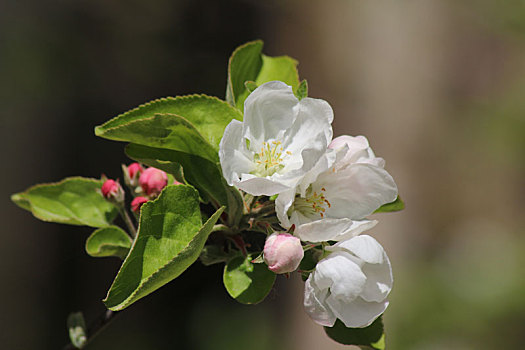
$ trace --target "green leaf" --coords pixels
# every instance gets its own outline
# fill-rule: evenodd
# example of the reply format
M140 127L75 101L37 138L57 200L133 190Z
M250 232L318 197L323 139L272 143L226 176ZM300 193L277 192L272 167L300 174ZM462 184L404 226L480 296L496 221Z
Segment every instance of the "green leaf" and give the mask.
M138 233L130 252L126 258L113 283L104 302L109 309L115 311L122 310L136 301L156 290L177 277L189 267L198 258L207 238L224 209L220 208L206 223L202 225L197 191L190 186L182 185L166 186L157 199L146 203L142 206Z
M201 197L206 200L210 199L220 206L227 205L228 223L233 225L237 224L242 214L243 204L241 195L237 189L227 185L223 177L220 169L217 163L213 163L205 159L184 153L165 149L144 146L133 144L129 144L126 148L125 152L131 158L137 161L163 170L177 177L176 172L179 171L179 165L183 166L184 176L187 182L197 188Z
M361 349L380 350L384 350L385 348L384 329L382 319L382 315L366 328L348 328L338 319L333 327L324 327L326 334L335 341L347 345L358 345Z
M103 181L101 180L78 177L70 177L56 183L42 184L36 185L23 192L12 195L11 198L13 202L22 208L32 212L35 217L43 221L77 225L84 225L94 227L104 227L110 225L115 218L118 212L115 206L104 199L100 192Z
M108 227L100 228L93 232L87 239L85 247L87 253L93 257L99 257L116 256L122 259L126 257L132 244L130 237L124 230L117 226L110 226Z
M185 153L196 155L214 162L219 162L217 150L210 145L190 122L183 118L173 114L157 114L151 117L136 120L110 128L106 128L103 132L97 135L110 139L120 141L125 141L152 147L156 147L173 150Z
M69 314L67 321L67 326L70 339L72 345L79 349L83 348L87 343L87 331L84 317L81 311Z
M262 66L262 59L261 55L263 44L264 43L260 40L249 42L236 48L230 57L228 67L228 75L226 97L226 101L233 106L238 106L237 101L239 96L246 91L244 83L247 81L255 81Z
M253 81L259 86L264 83L276 80L282 81L291 86L295 92L299 86L299 78L297 70L297 61L287 56L272 57L262 54L263 42L259 40L257 41L249 42L237 48L232 54L229 61L228 70L228 79L226 95L226 99L230 104L235 106L242 111L244 107L244 102L251 91L245 86L245 81Z
M300 83L300 84L297 89L296 94L297 98L300 100L308 96L308 85L307 80L302 80Z
M399 211L404 209L405 208L405 204L404 203L399 196L398 196L395 201L382 205L381 207L374 211L374 213L389 212Z
M256 304L262 301L270 291L274 283L276 275L268 269L266 264L255 264L251 263L252 258L250 255L246 257L239 256L229 261L224 270L223 281L227 291L233 298L242 303L247 304Z
M169 114L176 115L183 118L191 124L213 148L217 151L225 128L232 119L242 120L242 114L237 110L224 101L217 98L204 95L188 95L190 96L168 97L152 101L120 115L95 128L95 135L112 139L108 133L109 130L120 127L133 121L151 118L158 114Z

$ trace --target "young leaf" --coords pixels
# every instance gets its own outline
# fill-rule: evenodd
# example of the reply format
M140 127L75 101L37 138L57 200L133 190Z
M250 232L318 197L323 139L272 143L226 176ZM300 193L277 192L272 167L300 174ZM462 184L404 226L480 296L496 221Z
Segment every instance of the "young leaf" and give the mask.
M98 134L98 136L119 141L125 141L152 147L156 147L173 150L198 156L211 161L215 163L219 161L217 150L210 145L190 122L179 116L172 114L155 114L154 116L146 118L138 119L113 127L105 129L103 133Z
M84 225L94 227L102 227L110 225L118 213L116 207L104 199L100 192L103 181L99 180L79 177L71 177L56 183L42 184L36 185L23 192L12 195L11 198L13 202L22 208L32 212L35 217L43 221L77 225Z
M82 349L87 343L87 330L84 317L82 312L75 312L68 315L67 322L68 331L71 343L78 349Z
M382 205L381 207L374 211L374 213L389 212L399 211L404 209L405 208L405 204L404 203L399 196L398 196L395 201Z
M245 257L239 256L229 261L224 270L223 281L227 291L233 298L242 303L247 304L256 304L262 301L270 291L274 283L276 275L268 269L267 264L254 264L250 261L254 258L250 256Z
M238 98L245 90L244 81L255 81L262 66L262 59L261 54L263 43L260 39L256 41L249 42L236 48L230 57L228 67L228 75L226 97L226 101L233 106L239 105L236 102Z
M382 319L382 315L366 328L348 328L338 319L333 327L324 327L326 334L336 342L347 345L356 345L365 350L384 350L385 348L384 331Z
M232 119L242 120L242 114L237 110L224 101L217 98L204 95L190 95L188 96L170 97L159 99L152 101L120 115L95 128L95 135L107 138L106 133L109 130L129 123L133 121L150 118L157 114L173 114L181 117L187 120L202 136L209 144L217 150L225 128Z
M118 226L110 226L98 229L89 236L86 242L85 249L88 254L93 257L98 257L117 256L123 260L127 255L132 244L132 242L129 235Z
M227 211L229 224L235 224L240 219L243 207L241 195L237 189L226 184L218 165L205 159L184 153L165 149L144 146L133 144L129 144L126 148L125 153L131 158L137 161L163 170L174 175L174 171L178 171L180 164L183 168L185 180L198 189L200 195L204 200L211 199L217 204L227 206Z
M254 81L258 87L264 83L275 80L282 81L293 87L295 92L299 85L299 78L297 70L297 61L287 56L272 57L262 54L263 41L257 41L249 42L237 48L232 54L229 61L226 100L232 105L236 106L239 110L243 111L244 106L244 102L250 92L246 89L244 85L246 81Z
M113 283L104 302L109 309L115 311L122 310L141 298L151 293L177 277L189 267L198 258L206 240L224 208L220 208L206 223L202 225L197 191L189 186L183 185L167 186L157 199L146 203L142 206L138 232L130 252L126 258Z
M296 95L299 100L300 100L308 96L308 84L306 79L304 80L302 80L296 91Z

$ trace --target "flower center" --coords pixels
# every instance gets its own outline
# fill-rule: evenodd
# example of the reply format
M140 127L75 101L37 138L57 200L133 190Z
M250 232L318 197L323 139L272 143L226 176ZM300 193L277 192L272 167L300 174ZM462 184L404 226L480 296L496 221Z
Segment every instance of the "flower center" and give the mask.
M312 192L311 188L308 189L305 197L296 196L293 206L293 210L299 211L300 213L309 218L315 218L319 217L324 218L326 209L331 207L331 205L324 195L327 190L323 187L319 193L315 191Z
M286 155L291 155L290 151L283 152L283 148L280 141L274 141L270 142L264 142L259 153L254 154L254 162L256 163L256 167L252 173L261 176L270 176L285 167L282 163L283 159Z

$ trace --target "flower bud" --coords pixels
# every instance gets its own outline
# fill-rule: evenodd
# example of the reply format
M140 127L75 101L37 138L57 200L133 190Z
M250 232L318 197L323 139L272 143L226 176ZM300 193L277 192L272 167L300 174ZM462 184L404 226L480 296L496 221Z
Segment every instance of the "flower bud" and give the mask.
M140 196L137 197L132 200L131 204L131 208L133 212L138 213L140 209L143 204L149 201L148 198Z
M124 192L120 184L116 181L111 179L106 179L101 188L102 195L107 199L110 201L118 203L122 203L124 200Z
M269 269L275 273L279 274L291 272L297 269L304 255L304 252L299 238L286 233L274 233L267 238L264 248L264 259Z
M143 191L148 195L153 196L158 195L167 184L168 180L167 175L164 171L151 167L143 171L139 179L139 183Z

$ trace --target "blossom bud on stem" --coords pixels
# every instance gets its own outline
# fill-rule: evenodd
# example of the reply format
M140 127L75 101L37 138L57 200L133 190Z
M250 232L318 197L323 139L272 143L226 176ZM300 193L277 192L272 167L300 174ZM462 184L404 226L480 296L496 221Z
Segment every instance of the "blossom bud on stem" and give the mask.
M286 233L274 233L267 238L264 248L264 259L270 270L277 274L281 274L295 271L299 265L304 256L304 252L300 240L296 237Z

